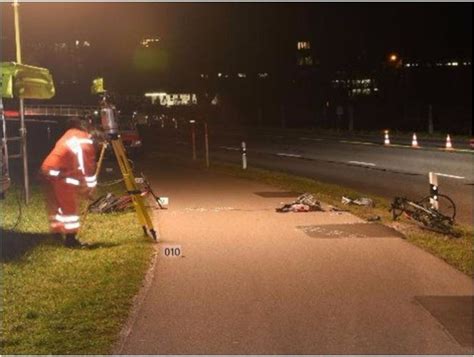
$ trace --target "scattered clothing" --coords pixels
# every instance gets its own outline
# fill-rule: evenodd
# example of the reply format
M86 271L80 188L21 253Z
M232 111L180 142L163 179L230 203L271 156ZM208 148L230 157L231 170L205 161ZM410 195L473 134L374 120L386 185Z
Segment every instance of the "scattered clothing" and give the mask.
M343 196L342 195L341 203L345 204L346 205L352 204L360 206L371 207L371 208L375 207L375 205L372 199L364 197L355 198L355 199L349 197Z
M100 197L89 205L88 211L92 213L103 213L122 212L133 207L132 199L130 195L118 196L111 193L107 193L107 194Z
M276 209L276 212L282 213L291 212L299 212L324 211L321 206L320 202L311 194L305 193L297 198L296 200L279 208Z

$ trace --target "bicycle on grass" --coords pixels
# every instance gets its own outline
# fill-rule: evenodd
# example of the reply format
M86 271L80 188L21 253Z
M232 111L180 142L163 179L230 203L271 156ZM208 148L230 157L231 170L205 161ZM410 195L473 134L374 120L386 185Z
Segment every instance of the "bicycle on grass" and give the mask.
M393 220L397 220L402 214L408 218L414 220L425 228L444 234L455 236L460 236L454 231L454 226L456 214L456 207L454 202L449 196L438 194L438 209L433 209L431 202L431 196L428 196L419 201L412 201L406 198L400 197L396 197L392 203L389 211L392 213Z

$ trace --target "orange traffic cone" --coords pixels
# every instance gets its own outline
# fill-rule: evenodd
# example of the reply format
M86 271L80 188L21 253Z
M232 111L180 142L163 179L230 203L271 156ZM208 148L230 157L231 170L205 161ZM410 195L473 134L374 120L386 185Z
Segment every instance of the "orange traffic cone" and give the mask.
M384 135L384 145L390 145L389 132L388 130L385 130Z
M416 133L413 134L412 143L412 147L419 147L417 139Z
M448 134L446 139L446 143L445 148L449 150L449 149L453 149L452 143L451 140L450 135Z

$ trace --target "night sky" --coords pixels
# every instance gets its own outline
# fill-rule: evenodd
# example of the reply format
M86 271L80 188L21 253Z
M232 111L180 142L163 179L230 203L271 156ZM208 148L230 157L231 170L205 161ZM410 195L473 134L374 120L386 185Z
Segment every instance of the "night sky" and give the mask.
M310 37L315 54L322 62L334 62L343 64L361 58L373 63L382 59L388 51L396 51L409 58L472 57L472 4L253 4L146 3L54 3L48 4L26 3L21 5L21 16L24 41L62 41L79 37L90 39L96 46L98 56L117 60L125 55L145 36L157 36L163 39L176 53L195 63L223 66L237 60L243 67L247 61L254 61L256 53L263 64L290 42L294 47L294 39ZM12 39L12 13L10 4L2 3L2 35ZM1 52L8 54L8 47Z

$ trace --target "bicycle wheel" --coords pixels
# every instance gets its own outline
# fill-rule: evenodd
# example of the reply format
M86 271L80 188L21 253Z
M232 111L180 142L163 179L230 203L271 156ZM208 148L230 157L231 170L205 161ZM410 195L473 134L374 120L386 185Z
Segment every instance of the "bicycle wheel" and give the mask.
M438 205L439 207L437 211L442 215L448 218L453 222L454 222L456 215L456 207L454 201L448 196L439 193L438 198ZM424 207L431 210L431 204L430 200L431 196L424 197L419 203Z
M456 233L453 228L453 226L450 219L446 218L447 219L433 219L430 223L430 227L432 230L443 234L452 235L456 236L455 233Z

